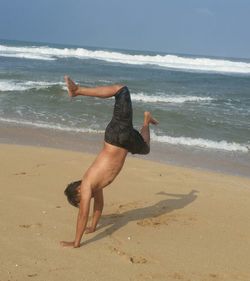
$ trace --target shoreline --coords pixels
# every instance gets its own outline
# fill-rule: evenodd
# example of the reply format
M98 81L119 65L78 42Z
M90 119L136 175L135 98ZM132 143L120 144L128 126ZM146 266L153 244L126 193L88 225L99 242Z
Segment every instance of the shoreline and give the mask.
M151 150L150 154L145 156L128 154L128 157L142 159L175 166L211 172L221 173L227 175L240 176L250 178L249 169L250 171L250 159L249 152L247 155L220 151L213 151L205 149L201 149L151 142ZM103 134L85 133L70 132L44 128L40 128L22 125L8 124L0 122L0 144L9 144L53 148L84 153L90 153L96 155L100 150L103 144Z

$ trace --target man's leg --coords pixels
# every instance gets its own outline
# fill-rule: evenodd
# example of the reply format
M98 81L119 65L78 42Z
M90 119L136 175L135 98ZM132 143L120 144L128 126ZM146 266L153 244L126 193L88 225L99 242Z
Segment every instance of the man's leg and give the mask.
M82 87L76 84L67 76L64 76L68 91L70 97L80 96L78 95L86 96L90 96L102 98L108 98L113 96L124 86L118 84L109 86L97 87L92 88Z
M150 133L149 126L150 124L157 125L158 123L158 121L152 117L151 113L149 112L144 112L144 120L143 125L141 129L141 134L144 140L148 145L149 147L150 145Z

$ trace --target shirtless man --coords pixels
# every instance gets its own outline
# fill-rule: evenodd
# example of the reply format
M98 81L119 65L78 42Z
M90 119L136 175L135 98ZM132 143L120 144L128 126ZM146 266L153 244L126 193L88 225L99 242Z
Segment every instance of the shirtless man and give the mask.
M148 154L150 150L150 139L149 124L159 124L152 116L150 112L144 112L144 121L140 133L133 128L132 119L132 105L130 97L130 93L127 87L122 85L115 85L91 88L82 87L76 84L66 75L65 80L70 97L80 96L90 96L102 98L107 98L115 96L115 103L113 116L105 131L105 139L103 148L97 157L84 175L82 181L74 182L68 185L64 193L68 198L69 203L80 209L77 218L76 233L74 241L69 242L61 241L60 244L65 247L80 247L80 243L84 232L87 233L94 232L95 230L103 209L103 188L110 184L119 173L122 168L128 153L137 154ZM94 198L94 207L91 227L87 228L87 224L90 206L90 202L92 197Z

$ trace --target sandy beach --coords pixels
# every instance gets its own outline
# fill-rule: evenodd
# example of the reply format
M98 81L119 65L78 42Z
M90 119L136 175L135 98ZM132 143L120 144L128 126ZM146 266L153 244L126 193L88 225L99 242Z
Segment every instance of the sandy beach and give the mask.
M0 171L1 189L1 217L0 226L1 230L0 281L15 280L21 281L28 280L64 281L73 280L163 280L205 281L216 280L234 281L239 280L246 281L250 280L250 222L249 218L250 208L250 179L246 178L161 164L131 157L127 159L123 170L116 180L104 190L105 204L103 216L96 232L83 236L81 248L76 249L62 248L59 244L59 240L70 240L74 239L77 210L68 204L63 193L65 186L70 182L80 178L95 156L91 154L48 148L0 144L1 167Z

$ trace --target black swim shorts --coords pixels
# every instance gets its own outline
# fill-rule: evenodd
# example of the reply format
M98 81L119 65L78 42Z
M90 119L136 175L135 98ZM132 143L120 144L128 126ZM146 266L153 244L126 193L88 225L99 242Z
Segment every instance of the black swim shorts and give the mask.
M150 150L149 145L145 142L143 138L139 132L133 128L133 122L132 124L133 115L132 104L129 90L125 85L116 93L115 98L115 102L113 115L112 119L106 128L105 133L105 142L109 143L116 146L121 147L126 149L133 154L148 154Z

